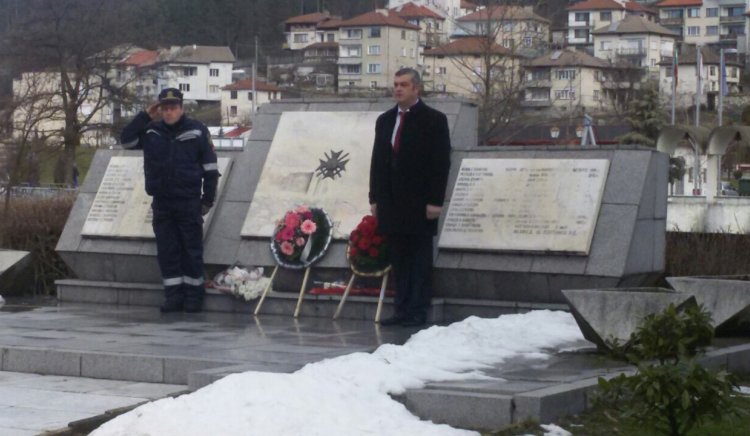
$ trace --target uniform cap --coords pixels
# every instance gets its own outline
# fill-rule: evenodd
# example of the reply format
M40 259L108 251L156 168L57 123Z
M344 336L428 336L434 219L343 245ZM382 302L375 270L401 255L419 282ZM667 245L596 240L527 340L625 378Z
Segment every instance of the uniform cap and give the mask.
M183 95L181 91L175 88L164 88L160 93L158 97L160 103L173 102L180 103L181 105L183 99Z

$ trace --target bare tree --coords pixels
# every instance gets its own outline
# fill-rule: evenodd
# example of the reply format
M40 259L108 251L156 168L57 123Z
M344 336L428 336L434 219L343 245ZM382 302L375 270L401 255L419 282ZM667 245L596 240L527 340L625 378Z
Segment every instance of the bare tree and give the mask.
M103 128L99 118L104 108L123 99L128 96L127 85L112 81L116 65L128 51L128 47L116 44L121 40L126 40L131 27L124 12L125 4L111 0L29 0L29 13L12 24L0 46L1 54L13 60L17 69L21 71L34 71L54 84L54 95L49 104L57 107L54 116L63 120L58 132L64 152L60 156L55 175L56 183L70 183L76 150L81 144L84 134L89 131ZM34 74L26 74L24 80L35 81ZM46 86L43 95L49 92ZM29 99L17 99L21 102Z

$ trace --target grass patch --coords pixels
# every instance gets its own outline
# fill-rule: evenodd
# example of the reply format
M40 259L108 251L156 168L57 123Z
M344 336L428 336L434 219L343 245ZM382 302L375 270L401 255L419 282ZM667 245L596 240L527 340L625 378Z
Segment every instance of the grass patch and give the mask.
M45 186L54 183L54 169L59 157L63 153L62 149L54 147L46 147L40 154L40 166L39 181L40 185ZM76 164L79 170L79 185L83 183L97 149L97 148L85 146L79 146L76 150Z

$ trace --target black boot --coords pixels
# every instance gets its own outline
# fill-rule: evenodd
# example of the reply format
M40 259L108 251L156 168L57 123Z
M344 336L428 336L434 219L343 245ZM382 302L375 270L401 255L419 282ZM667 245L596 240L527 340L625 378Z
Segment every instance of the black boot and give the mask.
M185 292L184 311L187 313L197 313L202 311L205 291L202 286L186 286Z
M170 286L165 288L165 300L164 304L160 307L160 311L163 313L179 312L183 310L184 303L185 297L184 293L180 286Z

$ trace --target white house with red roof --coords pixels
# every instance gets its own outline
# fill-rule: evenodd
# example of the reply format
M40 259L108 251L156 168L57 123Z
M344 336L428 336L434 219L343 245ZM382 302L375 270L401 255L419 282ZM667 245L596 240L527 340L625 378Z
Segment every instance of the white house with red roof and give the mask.
M284 22L284 31L286 39L284 46L285 49L296 50L301 50L314 43L321 42L335 42L337 37L335 24L341 21L340 17L332 16L327 12L318 12L291 17Z
M669 29L678 32L686 43L702 45L719 43L724 47L738 48L741 52L745 52L745 38L748 33L745 12L748 8L746 0L664 0L654 5L659 11L660 23Z
M446 27L446 18L433 10L423 5L419 5L411 1L391 9L400 17L406 21L412 24L420 27L419 40L420 47L429 48L439 46L448 42Z
M221 93L221 117L223 125L236 124L243 126L247 126L251 125L253 114L253 110L257 110L259 106L282 97L282 90L276 86L256 79L255 84L255 93L253 93L253 83L252 79L243 79L223 87Z
M394 9L410 3L428 8L439 14L445 18L444 24L445 33L448 35L454 34L456 21L459 18L477 10L479 7L475 2L467 0L388 0L387 9Z
M483 35L494 37L496 42L513 52L531 56L536 56L545 51L550 40L550 21L534 12L532 7L510 6L495 6L478 10L458 19L458 28L452 37L459 37Z
M338 90L362 88L388 88L396 71L403 67L418 68L418 56L420 27L406 21L393 10L379 9L342 21L339 26Z
M595 29L603 27L622 20L627 14L634 14L654 22L657 12L635 1L613 0L585 0L568 7L567 38L567 45L586 50L593 54L593 37L591 32Z

